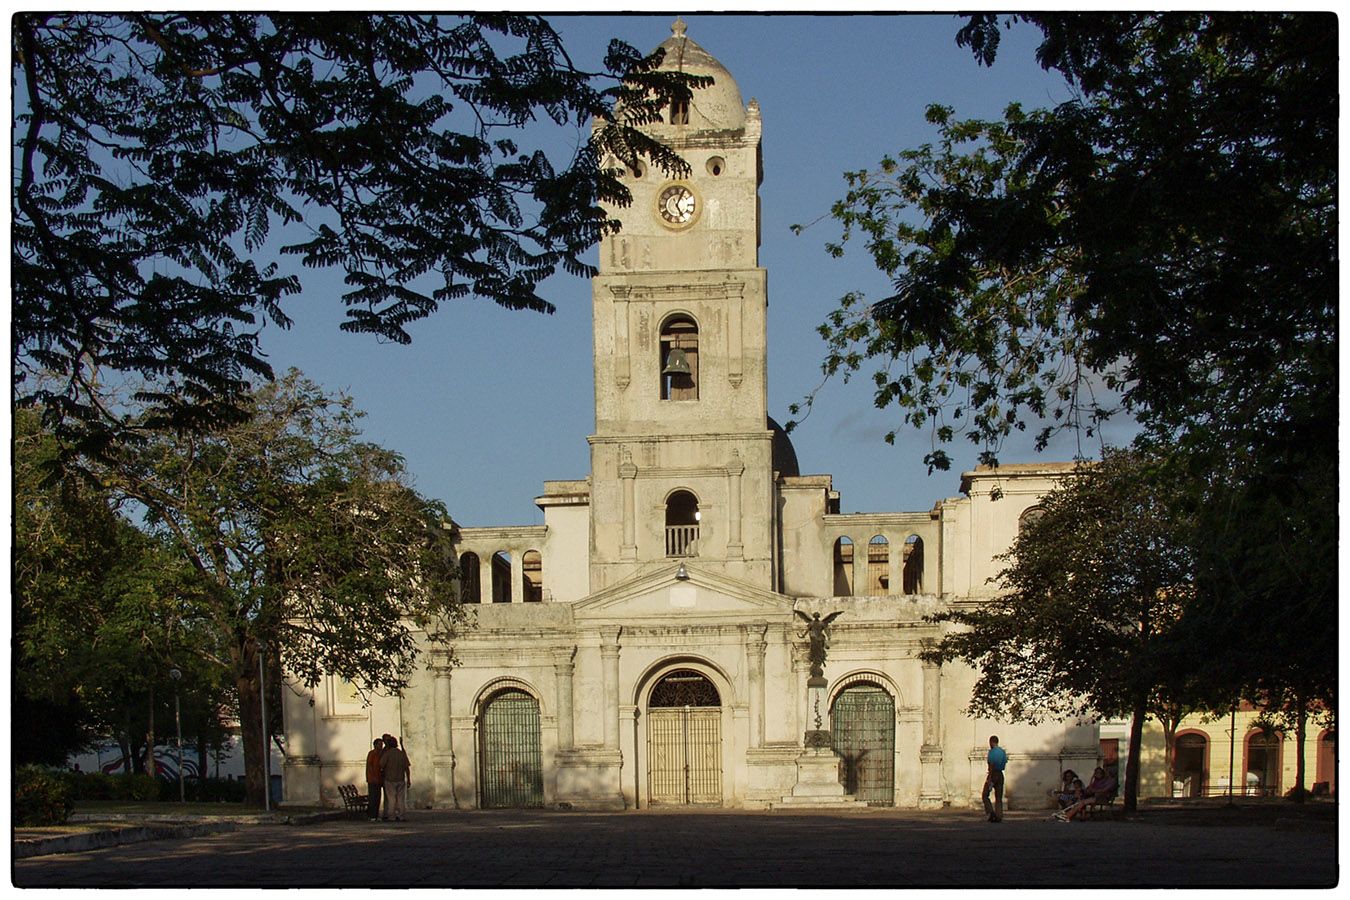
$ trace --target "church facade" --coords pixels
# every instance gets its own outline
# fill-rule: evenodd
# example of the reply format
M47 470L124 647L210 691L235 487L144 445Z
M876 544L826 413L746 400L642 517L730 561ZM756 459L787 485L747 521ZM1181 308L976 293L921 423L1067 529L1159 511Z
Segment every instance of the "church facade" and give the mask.
M538 499L544 525L454 528L465 600L475 621L450 647L425 646L426 671L404 694L365 705L350 687L330 678L313 690L286 690L286 802L333 803L339 785L364 781L364 756L375 736L399 734L412 760L411 807L534 807L618 809L687 804L748 808L864 804L918 808L979 806L989 734L998 734L1009 755L1007 802L1013 807L1041 808L1064 767L1087 772L1108 754L1093 724L1016 725L973 719L964 712L976 674L964 666L926 664L919 653L943 628L925 617L990 597L989 580L1027 513L1070 467L1063 465L1010 465L964 473L958 495L919 512L843 514L829 475L801 474L788 436L767 416L767 276L758 265L761 117L756 101L744 104L735 79L676 25L662 64L716 79L652 130L690 164L690 175L674 178L640 164L624 171L635 202L617 213L623 230L603 240L593 291L595 422L588 478L546 482ZM808 619L830 618L819 677L813 677Z

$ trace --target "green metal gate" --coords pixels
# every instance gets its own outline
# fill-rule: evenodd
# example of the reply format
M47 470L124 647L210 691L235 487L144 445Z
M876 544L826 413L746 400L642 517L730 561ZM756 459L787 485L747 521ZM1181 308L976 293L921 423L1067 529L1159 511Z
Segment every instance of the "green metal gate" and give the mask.
M848 687L836 697L831 715L833 749L839 754L841 781L847 793L865 801L871 806L894 806L895 732L895 708L893 698L883 689L875 684L860 683Z
M647 714L648 746L649 803L686 805L722 803L721 758L722 748L720 699L714 686L701 674L688 670L678 670L664 677L653 689Z
M480 727L481 793L481 808L509 808L542 807L544 802L543 791L539 704L533 697L520 690L510 689L494 695L483 708Z

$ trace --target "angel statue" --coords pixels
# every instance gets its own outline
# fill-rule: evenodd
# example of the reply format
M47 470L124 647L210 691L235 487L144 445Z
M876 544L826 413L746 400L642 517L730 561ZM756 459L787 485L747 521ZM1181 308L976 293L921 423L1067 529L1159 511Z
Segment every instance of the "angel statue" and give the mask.
M828 643L827 630L834 619L841 615L843 611L836 611L822 619L818 611L810 617L800 610L794 610L795 614L807 623L805 632L798 636L808 638L809 642L809 659L811 663L810 677L823 677L823 666L825 662Z

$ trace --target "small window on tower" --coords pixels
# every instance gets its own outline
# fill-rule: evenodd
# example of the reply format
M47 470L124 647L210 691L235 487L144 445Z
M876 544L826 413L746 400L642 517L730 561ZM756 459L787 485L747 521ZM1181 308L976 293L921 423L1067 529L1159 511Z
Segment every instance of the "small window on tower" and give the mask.
M660 346L660 396L662 400L698 400L698 368L699 362L697 325L689 317L680 315L669 318L662 324Z
M689 100L674 99L671 103L670 112L670 123L676 125L689 125Z

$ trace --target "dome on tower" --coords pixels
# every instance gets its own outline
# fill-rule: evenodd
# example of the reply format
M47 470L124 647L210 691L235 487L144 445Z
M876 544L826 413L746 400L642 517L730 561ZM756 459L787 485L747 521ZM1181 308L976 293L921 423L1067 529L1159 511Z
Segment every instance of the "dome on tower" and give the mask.
M672 26L672 36L658 46L665 54L659 70L677 71L694 75L711 76L714 80L712 84L693 91L687 124L693 130L739 130L745 127L745 109L737 83L728 70L701 46L686 36L684 20L678 18Z

